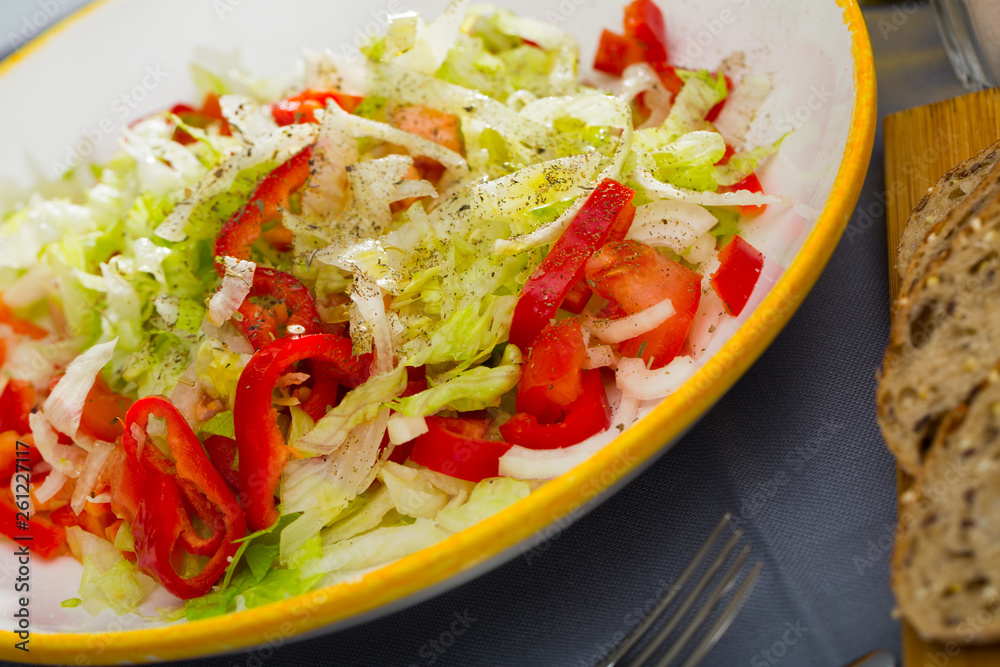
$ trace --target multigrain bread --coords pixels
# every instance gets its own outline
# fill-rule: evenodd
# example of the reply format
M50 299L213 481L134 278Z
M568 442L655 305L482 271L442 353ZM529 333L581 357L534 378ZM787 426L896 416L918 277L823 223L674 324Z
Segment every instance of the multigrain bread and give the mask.
M897 302L877 393L877 416L885 438L902 467L912 475L918 475L924 455L931 444L942 419L953 409L965 402L972 391L985 379L1000 355L1000 280L998 276L1000 252L1000 187L975 202L968 199L959 208L975 203L975 213L962 223L951 236L950 242L934 256L923 273ZM915 254L907 275L917 259Z
M943 175L912 210L902 234L897 251L897 271L903 276L913 257L919 252L920 258L914 270L915 275L921 275L927 261L933 258L942 247L949 241L951 236L966 216L959 215L952 219L946 228L933 229L947 219L949 214L980 186L1000 159L1000 141L956 166ZM1000 171L996 171L992 181L983 190L1000 185ZM982 199L981 192L970 198L970 209L975 208L975 204ZM925 247L921 248L932 229L934 234Z
M946 642L987 643L1000 640L1000 516L996 510L1000 505L1000 372L994 369L962 405L955 408L943 419L924 466L913 488L901 496L900 523L893 560L892 582L901 613L924 639Z

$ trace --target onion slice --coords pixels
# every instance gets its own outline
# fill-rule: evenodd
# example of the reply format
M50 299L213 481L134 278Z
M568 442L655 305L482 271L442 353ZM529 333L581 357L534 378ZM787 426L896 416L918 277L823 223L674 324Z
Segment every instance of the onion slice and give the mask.
M101 441L96 441L87 456L73 492L70 505L74 512L78 514L84 509L85 504L89 498L103 466L114 447L112 443Z
M669 297L635 314L616 319L602 319L594 321L589 327L593 335L604 343L614 344L622 342L651 331L674 315L676 311Z
M652 370L647 369L644 360L636 358L622 358L619 363L616 375L616 384L624 394L640 400L650 400L664 397L680 388L694 373L700 366L692 357L677 357L663 368Z

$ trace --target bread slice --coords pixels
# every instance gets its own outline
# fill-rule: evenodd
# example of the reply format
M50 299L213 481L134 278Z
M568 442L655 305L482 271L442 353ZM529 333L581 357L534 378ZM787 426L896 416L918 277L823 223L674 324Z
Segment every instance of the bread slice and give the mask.
M1000 141L956 166L943 175L911 212L901 237L897 252L897 270L902 276L918 248L925 240L929 232L942 221L980 185L1000 159ZM950 239L949 230L938 230L929 247L921 252L922 256L933 256ZM995 175L1000 181L1000 170Z
M999 189L977 204L977 213L956 230L950 242L929 264L924 274L897 303L877 394L877 416L886 441L903 468L915 476L941 422L948 412L964 402L975 387L985 379L1000 355L1000 193Z
M942 642L985 643L1000 640L1000 543L1000 427L1000 373L995 369L962 406L955 407L943 420L923 470L914 487L901 496L900 523L893 559L892 582L901 612L923 638Z

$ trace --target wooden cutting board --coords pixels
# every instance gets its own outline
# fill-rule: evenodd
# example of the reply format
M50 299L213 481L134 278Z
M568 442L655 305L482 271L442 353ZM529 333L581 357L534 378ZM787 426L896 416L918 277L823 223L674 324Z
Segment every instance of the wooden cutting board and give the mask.
M887 230L891 296L894 304L900 282L896 264L898 242L910 212L928 190L947 170L1000 139L1000 89L992 89L889 115L884 121ZM963 647L924 642L904 620L902 642L904 667L995 667L1000 665L1000 645L989 647ZM900 493L909 488L913 480L900 470L898 476Z

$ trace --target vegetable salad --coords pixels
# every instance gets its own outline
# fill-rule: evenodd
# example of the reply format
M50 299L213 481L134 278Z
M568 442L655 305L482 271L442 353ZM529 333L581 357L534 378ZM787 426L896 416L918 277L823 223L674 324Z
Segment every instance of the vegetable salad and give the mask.
M771 85L766 77L671 67L662 11L649 0L628 4L622 32L603 31L591 73L580 79L576 42L555 27L499 9L455 1L433 22L411 13L393 17L385 35L367 44L362 61L308 52L297 76L277 84L201 61L193 69L205 98L136 120L121 132L120 149L108 162L66 177L87 184L65 198L32 197L0 221L0 451L4 461L0 530L9 531L18 512L30 516L31 548L46 558L70 552L85 565L78 601L88 611L131 612L158 585L185 602L170 614L194 619L244 609L345 579L438 542L523 498L538 484L575 466L634 422L639 404L673 392L695 370L719 325L743 312L767 268L764 256L739 234L765 206L795 203L763 191L754 170L779 145L745 146L746 131ZM17 492L18 472L31 469L30 495ZM29 459L17 458L18 442L28 445Z

